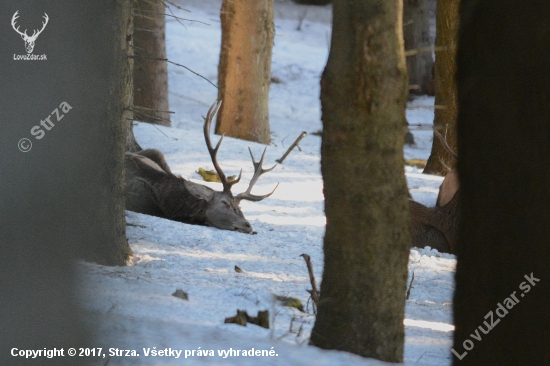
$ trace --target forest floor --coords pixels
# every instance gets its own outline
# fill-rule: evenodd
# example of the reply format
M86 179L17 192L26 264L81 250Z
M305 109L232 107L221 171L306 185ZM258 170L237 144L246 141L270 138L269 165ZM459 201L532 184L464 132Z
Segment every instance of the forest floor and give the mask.
M315 319L308 292L310 281L302 253L310 254L316 279L320 282L323 269L323 236L326 222L323 209L323 184L320 171L320 137L314 134L322 129L318 82L329 53L331 7L306 7L276 0L276 32L271 75L281 80L271 85L269 106L272 144L267 149L265 166L269 168L303 130L309 134L283 163L259 179L253 193L264 194L280 184L274 195L260 202L242 202L242 210L257 234L251 235L179 223L127 211L127 234L134 254L132 266L110 267L87 263L79 264L84 283L82 300L98 328L96 347L136 350L137 357L109 357L108 365L310 365L313 359L317 366L385 364L343 352L321 350L307 345ZM453 328L452 321L452 299L454 288L455 256L433 250L412 248L409 260L409 279L414 270L415 278L405 312L405 365L450 365ZM199 167L213 169L202 135L202 117L217 97L217 91L212 85L181 67L169 64L170 109L174 112L171 129L137 122L134 128L137 139L143 148L157 148L163 152L173 172L220 190L219 183L204 183L196 172ZM171 8L176 16L201 22L180 21L167 17L167 47L169 59L190 68L215 83L221 38L219 15L221 0L181 0L176 3L192 12ZM248 147L259 157L265 145L225 137L219 155L220 164L227 174L236 174L243 167L243 180L233 188L234 192L244 192L253 173ZM423 174L417 168L406 167L406 175L413 198L433 207L442 178ZM433 97L419 97L409 103L407 114L409 124L433 124ZM254 316L263 309L270 312L271 329L250 325L224 324L224 319L235 315L238 308ZM405 148L405 158L427 159L431 146L431 129L413 129L417 145ZM296 297L304 304L304 311L284 306L273 295ZM242 350L253 350L274 351L271 356L242 356ZM152 352L167 349L183 353L154 357ZM188 293L188 301L171 296L178 288ZM106 360L98 360L98 365L106 365Z

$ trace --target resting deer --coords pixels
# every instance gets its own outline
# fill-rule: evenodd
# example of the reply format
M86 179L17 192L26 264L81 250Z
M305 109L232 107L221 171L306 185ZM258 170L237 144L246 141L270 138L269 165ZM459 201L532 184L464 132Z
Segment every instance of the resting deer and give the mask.
M453 169L447 173L440 187L438 196L435 207L429 208L411 199L409 201L409 205L411 220L411 231L413 239L413 246L421 248L427 246L434 248L441 252L456 253L457 240L458 234L458 224L460 219L459 198L459 184L457 171ZM441 140L446 150L456 159L458 159L457 155L450 147L445 139L439 132L435 131L436 136Z
M269 169L262 169L266 148L259 162L256 162L250 148L249 149L255 171L246 191L234 197L230 189L241 179L242 170L237 179L233 181L229 181L217 161L217 153L224 137L222 136L214 149L210 140L210 126L221 105L220 101L213 104L207 114L203 128L205 141L214 167L223 185L223 192L216 191L206 186L195 183L173 174L160 151L153 149L142 150L136 153L127 152L125 164L126 176L126 209L137 212L156 216L186 223L211 226L221 229L249 233L253 232L251 225L245 218L239 206L240 200L259 201L271 196L277 187L272 192L260 196L251 194L251 190L261 175L273 170L275 166Z

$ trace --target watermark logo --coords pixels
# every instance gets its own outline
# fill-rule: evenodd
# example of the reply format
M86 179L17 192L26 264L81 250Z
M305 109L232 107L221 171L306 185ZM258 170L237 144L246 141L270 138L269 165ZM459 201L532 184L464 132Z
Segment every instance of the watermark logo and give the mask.
M22 138L18 143L18 147L21 152L27 152L31 150L32 146L32 142L27 138Z
M72 108L68 103L64 101L58 106L60 107L54 109L49 116L42 120L41 120L39 124L31 128L30 132L33 137L37 140L41 140L46 135L46 131L50 131L55 126L55 122L61 121L64 117ZM20 151L25 152L30 151L32 147L32 143L30 139L26 138L22 138L18 143L18 147Z
M46 55L36 55L32 54L35 44L37 38L43 31L48 23L49 19L48 15L45 12L43 17L46 21L42 22L42 27L40 30L34 29L33 33L30 37L27 33L27 29L23 32L19 31L19 26L16 27L16 20L19 18L18 11L16 11L13 16L11 22L12 27L22 38L25 44L25 48L27 53L26 55L18 55L14 54L14 60L46 60Z
M484 317L485 321L469 336L480 343L483 338L483 334L488 334L509 312L512 308L520 302L516 295L516 290L511 295L503 300L504 305L499 302L495 311L495 312L498 317L494 317L494 314L492 310L487 313ZM525 281L521 283L519 287L522 292L519 296L523 297L541 280L534 277L533 272L529 275L524 275ZM475 343L471 339L466 339L463 343L464 352L460 355L453 347L451 351L460 361L475 347Z

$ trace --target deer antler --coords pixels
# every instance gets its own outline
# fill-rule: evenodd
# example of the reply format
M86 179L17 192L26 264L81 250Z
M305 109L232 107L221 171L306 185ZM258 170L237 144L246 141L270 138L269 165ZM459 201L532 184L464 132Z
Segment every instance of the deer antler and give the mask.
M48 24L49 18L47 14L48 13L43 13L46 14L42 17L45 18L45 22L42 22L43 26L41 27L43 28L38 31L39 30L34 30L33 35L30 37L28 38L35 39L36 39L40 33L44 30L47 24Z
M237 179L230 182L226 177L217 160L217 153L220 146L223 140L224 135L222 135L215 148L213 148L210 139L210 129L212 121L216 115L221 105L222 101L221 100L214 103L210 108L205 118L204 129L204 135L206 144L213 164L215 169L218 174L223 185L223 192L230 192L232 186L240 181L242 173L242 169Z
M457 160L458 160L458 156L452 149L449 145L446 139L441 133L434 129L434 134L439 138L443 145L446 151L453 157Z
M210 139L210 129L212 121L218 112L222 102L221 100L214 103L210 108L205 119L204 117L205 122L203 127L205 140L214 167L219 176L222 183L224 192L230 192L233 185L240 181L242 174L242 168L237 179L230 182L226 177L217 160L217 153L225 135L222 135L215 148L213 148ZM264 149L260 162L256 162L254 157L250 148L249 149L255 171L247 190L237 195L236 199L239 201L243 199L253 201L260 201L272 195L277 188L278 184L273 191L265 195L258 196L250 193L253 187L261 175L274 169L276 165L269 169L262 169L262 165L264 160L266 149Z
M26 32L27 30L26 28L24 32L19 31L19 27L18 25L16 29L16 20L19 18L18 11L16 11L12 18L11 24L13 29L23 37L26 39L31 40L35 40L38 36L45 28L48 23L49 19L47 13L43 13L46 14L42 17L46 19L45 20L42 24L42 28L39 30L34 30L32 36L28 36Z
M244 192L238 194L235 198L239 201L243 199L251 201L259 201L264 199L272 195L277 188L278 184L270 193L263 195L259 196L251 194L251 190L261 175L265 173L269 172L274 169L276 165L268 169L262 169L262 165L264 160L265 154L267 148L265 148L261 158L259 162L256 162L254 157L250 148L249 150L252 160L255 172L249 184L248 189Z
M22 36L28 37L26 33L26 28L24 32L19 31L19 27L18 25L16 29L16 19L18 19L19 18L18 11L16 11L12 18L11 23L13 29Z

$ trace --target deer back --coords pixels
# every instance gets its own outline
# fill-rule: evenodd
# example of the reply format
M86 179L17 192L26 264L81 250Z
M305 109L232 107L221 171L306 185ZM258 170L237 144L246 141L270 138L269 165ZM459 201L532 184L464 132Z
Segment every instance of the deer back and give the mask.
M159 217L165 217L162 211L155 202L152 187L152 182L161 180L166 177L168 173L161 168L159 164L139 154L126 152L125 159L125 208L129 210Z
M451 169L446 175L440 187L436 203L436 207L442 207L446 205L450 202L455 195L459 188L458 174L456 169Z
M457 191L449 202L442 207L437 206L432 208L427 207L413 200L409 200L409 207L411 219L411 231L413 242L413 246L422 248L428 246L436 249L441 252L456 253L456 247L458 235L459 211L458 203L459 201L459 191Z
M232 230L250 233L252 229L239 207L237 199L229 192L217 192L208 187L187 180L172 174L161 151L150 149L136 153L126 153L126 209L185 223L212 226L227 230Z
M409 201L409 207L411 219L411 232L413 239L413 246L422 247L428 246L437 249L441 252L456 253L456 249L458 237L458 228L460 219L459 196L459 183L458 174L456 169L452 169L446 175L440 187L435 207L429 208L411 199ZM436 129L433 133L440 139L447 152L457 160L459 156L451 149L446 140Z
M414 247L423 248L427 246L436 249L441 252L450 252L450 248L446 238L442 231L436 227L442 228L439 223L442 219L438 213L433 208L429 208L413 200L409 200L409 207L411 219L411 226L412 244Z

